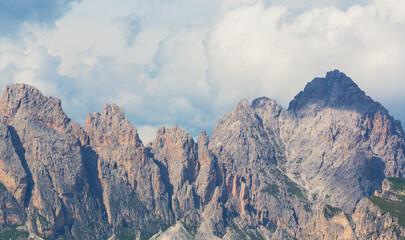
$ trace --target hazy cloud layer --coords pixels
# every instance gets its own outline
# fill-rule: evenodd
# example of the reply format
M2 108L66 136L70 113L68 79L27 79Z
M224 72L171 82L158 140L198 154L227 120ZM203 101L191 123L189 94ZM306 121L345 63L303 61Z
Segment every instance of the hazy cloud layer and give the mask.
M233 108L241 98L252 100L257 97L267 96L276 100L285 107L292 98L314 77L323 76L328 70L338 69L346 73L369 95L386 106L395 117L405 122L405 93L405 67L405 2L392 0L357 1L358 5L351 5L351 1L304 1L292 0L282 1L248 0L196 1L176 0L170 1L84 0L79 4L75 4L69 14L55 22L56 29L50 30L38 28L33 24L24 25L33 35L25 36L23 46L4 40L0 50L0 87L11 82L25 82L35 85L46 94L62 98L64 108L72 118L82 123L88 112L101 111L106 102L115 103L124 108L128 117L138 129L143 140L150 142L158 125L179 125L197 136L202 128L211 132L218 118ZM61 5L70 6L67 0Z
M33 24L45 27L53 27L56 20L60 18L71 9L71 2L80 2L80 0L0 0L0 37L11 37L15 39L15 37L21 37L20 31L24 29L26 25Z

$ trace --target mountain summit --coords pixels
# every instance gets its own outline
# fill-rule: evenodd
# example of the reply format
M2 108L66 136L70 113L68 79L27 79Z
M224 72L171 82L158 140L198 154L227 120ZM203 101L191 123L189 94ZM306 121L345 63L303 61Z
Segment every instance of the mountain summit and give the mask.
M313 105L316 105L316 109L326 108L333 108L351 110L359 111L361 113L371 112L383 108L379 103L375 102L360 89L356 83L352 81L352 79L348 77L343 73L338 70L334 70L327 73L325 78L316 78L307 84L304 90L299 93L289 104L289 110L298 112L303 110L305 108L309 108Z
M191 135L179 127L159 128L155 140L146 147L140 140L136 129L126 117L124 110L113 104L106 104L102 113L89 114L83 127L67 117L59 99L45 96L34 87L23 84L12 84L5 88L0 100L0 227L0 239L246 239L403 239L405 235L404 211L405 207L405 139L400 123L392 118L384 107L370 98L344 73L335 70L328 73L325 78L315 78L291 102L287 110L265 96L250 103L243 99L235 109L218 120L211 138L203 130L196 143Z

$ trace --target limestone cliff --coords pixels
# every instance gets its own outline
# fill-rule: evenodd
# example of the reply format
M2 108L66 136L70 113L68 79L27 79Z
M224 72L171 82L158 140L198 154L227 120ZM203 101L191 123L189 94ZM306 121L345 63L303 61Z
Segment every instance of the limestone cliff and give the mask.
M159 128L154 141L147 146L143 145L135 128L126 117L123 110L114 104L106 104L102 112L89 114L83 127L67 117L59 99L44 96L39 90L29 85L17 84L8 85L3 91L0 104L0 238L29 239L213 239L404 239L405 193L405 138L400 122L393 119L382 105L372 100L346 75L336 70L328 73L325 78L315 78L291 102L287 110L265 96L250 103L246 100L240 101L236 108L218 121L211 137L203 130L197 141L181 127Z

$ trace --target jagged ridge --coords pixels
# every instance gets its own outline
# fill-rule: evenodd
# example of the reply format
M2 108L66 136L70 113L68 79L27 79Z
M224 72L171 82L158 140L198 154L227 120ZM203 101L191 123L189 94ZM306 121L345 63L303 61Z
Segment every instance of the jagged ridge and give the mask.
M381 213L367 198L380 189L386 177L404 177L404 135L400 123L388 115L388 111L369 97L347 76L337 70L327 73L326 77L313 79L291 102L288 109L284 109L274 101L265 97L254 100L251 105L243 99L234 110L219 120L210 140L206 132L202 131L197 142L182 128L160 128L154 141L148 146L143 145L135 128L125 117L124 111L115 105L106 104L102 113L89 114L83 127L68 118L61 108L61 100L43 96L40 91L29 85L15 84L6 87L0 100L0 130L1 142L0 181L5 188L1 192L3 217L0 222L5 230L13 225L26 224L18 231L53 239L62 236L69 239L146 238L176 225L160 237L174 235L204 239L262 238L267 239L316 238L322 236L329 240L345 234L348 239L363 238L367 236L399 238L405 233L401 225L380 235L374 233L389 221L396 222L395 217L389 216L373 222L361 222L359 216ZM316 230L328 225L329 236ZM353 220L345 217L344 212L352 215ZM152 237L158 240L159 234Z

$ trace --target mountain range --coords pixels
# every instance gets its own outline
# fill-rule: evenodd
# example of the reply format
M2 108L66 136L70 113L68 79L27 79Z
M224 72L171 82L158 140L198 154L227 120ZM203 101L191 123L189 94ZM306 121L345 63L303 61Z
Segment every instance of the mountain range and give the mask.
M256 98L251 104L246 100L240 101L234 110L219 119L211 136L202 130L197 140L180 127L160 127L153 142L146 145L141 141L136 129L126 117L124 111L115 104L106 104L102 112L89 114L83 126L70 119L63 110L60 99L45 96L35 87L24 84L11 84L4 88L0 101L0 239L156 239L325 239L405 239L405 139L401 123L393 118L381 104L372 100L345 73L335 70L327 73L324 78L314 78L290 103L287 110L267 97Z

